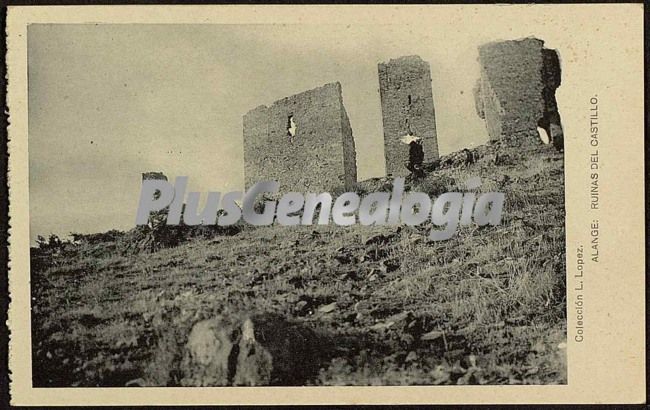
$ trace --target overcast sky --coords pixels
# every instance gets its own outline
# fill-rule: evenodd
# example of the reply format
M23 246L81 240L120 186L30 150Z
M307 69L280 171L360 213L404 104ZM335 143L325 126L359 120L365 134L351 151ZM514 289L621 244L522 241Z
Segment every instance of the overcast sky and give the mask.
M472 88L478 75L477 46L488 41L532 35L523 28L518 33L470 32L452 21L433 30L430 24L405 26L283 25L32 25L29 29L29 132L31 236L75 232L98 232L114 228L127 229L134 225L142 171L162 171L172 179L180 174L190 176L190 189L203 192L240 190L243 186L242 115L254 107L331 82L340 81L356 144L359 180L384 174L383 140L376 64L397 57L416 53L431 64L439 149L444 154L488 141L485 126L475 113Z

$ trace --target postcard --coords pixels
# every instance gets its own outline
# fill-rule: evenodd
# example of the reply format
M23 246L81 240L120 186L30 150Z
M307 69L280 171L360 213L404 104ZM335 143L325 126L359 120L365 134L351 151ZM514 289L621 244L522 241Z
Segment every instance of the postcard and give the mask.
M433 5L11 6L8 10L7 30L10 241L9 253L11 402L15 405L311 404L642 403L645 399L644 65L643 4Z

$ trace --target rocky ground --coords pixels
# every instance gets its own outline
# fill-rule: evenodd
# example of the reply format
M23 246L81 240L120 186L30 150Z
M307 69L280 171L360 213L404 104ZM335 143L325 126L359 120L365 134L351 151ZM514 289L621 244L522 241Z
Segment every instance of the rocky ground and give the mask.
M123 253L112 239L67 247L63 253L32 249L32 320L34 386L126 386L226 384L340 385L457 384L566 384L566 334L564 198L563 154L540 144L517 146L505 142L456 153L427 166L427 178L411 184L411 188L434 195L459 189L470 176L482 177L481 191L505 192L505 209L501 226L463 226L449 241L427 242L428 227L371 227L248 227L238 233L208 238L193 238L175 247L152 252ZM192 365L209 362L217 348L228 348L219 360L223 377L210 380L210 365L199 372ZM359 184L359 192L390 188L390 181L378 179ZM208 318L203 327L211 336L205 339L194 325ZM252 366L265 375L250 376Z

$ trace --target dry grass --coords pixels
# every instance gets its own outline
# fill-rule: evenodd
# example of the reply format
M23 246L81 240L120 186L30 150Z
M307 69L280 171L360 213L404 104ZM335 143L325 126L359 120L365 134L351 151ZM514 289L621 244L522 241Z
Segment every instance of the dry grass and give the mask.
M323 355L320 374L301 383L318 385L361 384L526 384L566 383L565 332L565 256L563 156L542 145L510 149L507 165L495 165L490 150L507 148L487 147L487 153L472 165L438 170L413 187L435 194L455 188L470 176L483 178L482 192L498 190L507 194L502 225L495 227L462 226L452 240L428 243L424 231L409 227L261 227L214 239L195 238L179 246L154 253L121 256L109 246L80 247L60 259L34 255L32 275L33 302L34 386L120 386L141 379L137 384L176 385L179 379L177 350L194 322L218 313L275 312L312 328L321 334ZM367 246L365 241L380 234L390 238L385 244ZM317 308L335 301L336 310L322 314Z

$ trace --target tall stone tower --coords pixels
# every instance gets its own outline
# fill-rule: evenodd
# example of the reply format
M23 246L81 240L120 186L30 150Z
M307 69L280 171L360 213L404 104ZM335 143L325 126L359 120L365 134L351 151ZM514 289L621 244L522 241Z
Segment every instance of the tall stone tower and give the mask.
M386 165L386 173L395 176L403 176L410 174L405 165L409 158L409 145L401 141L402 137L410 133L421 138L426 161L436 160L439 156L435 121L435 114L432 91L430 66L418 56L404 56L378 65L379 82L382 111L384 136L384 146Z
M539 140L539 129L544 130L548 139L559 150L563 150L563 133L555 93L561 82L561 71L559 57L556 51L544 47L544 41L533 37L522 39L489 43L479 47L479 61L481 73L474 90L477 113L485 122L491 140L497 140L506 137L513 137L524 141L535 142Z
M246 189L258 182L266 180L274 180L280 184L280 191L317 192L327 191L340 186L350 189L356 184L357 174L355 145L349 120L343 103L341 86L339 82L326 85L278 100L270 106L260 106L244 114L243 127L245 178Z

